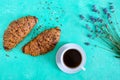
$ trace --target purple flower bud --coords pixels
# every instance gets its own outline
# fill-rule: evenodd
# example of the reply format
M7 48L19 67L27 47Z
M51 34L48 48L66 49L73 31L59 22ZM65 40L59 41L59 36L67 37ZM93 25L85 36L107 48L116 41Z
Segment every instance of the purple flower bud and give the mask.
M110 13L107 13L107 18L111 18L111 17Z
M109 8L112 13L115 12L114 9L114 7L112 2L109 2Z
M97 32L100 34L103 32L101 30Z
M109 7L111 11L113 9L115 8L112 6Z
M104 15L105 14L109 13L108 12L107 8L103 8Z
M94 12L98 12L98 10L94 8L94 9L91 10Z
M99 22L102 23L103 21L103 19L100 19Z
M87 37L91 38L93 36L90 34L88 34Z
M99 22L102 23L103 21L103 19L99 19Z
M110 19L109 23L112 24L113 23Z
M96 18L95 18L92 16L89 17L92 22L96 22L97 21Z
M109 9L112 11L110 12L114 12L114 6L110 5L112 6L109 6Z
M91 44L88 42L83 43L88 46L89 45Z
M81 19L82 21L84 18L84 16L83 15L79 15L79 16Z
M94 12L98 12L99 14L99 11L94 4L92 7L92 11Z
M103 19L99 18L96 19L96 20L101 23L103 22Z

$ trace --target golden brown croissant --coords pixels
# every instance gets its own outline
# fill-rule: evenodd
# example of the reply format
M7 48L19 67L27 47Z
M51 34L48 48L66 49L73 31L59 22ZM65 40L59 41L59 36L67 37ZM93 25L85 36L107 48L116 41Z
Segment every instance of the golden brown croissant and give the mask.
M8 29L5 31L4 36L4 48L5 50L9 50L15 47L18 43L22 41L24 37L28 35L28 34L35 25L37 23L38 19L36 17L32 16L25 16L27 17L23 17L10 23Z
M34 39L27 44L23 47L23 52L27 54L29 54L33 56L35 56L47 53L48 52L53 49L59 40L60 36L60 32L61 30L57 27L55 28L51 28L53 29L46 30L40 34Z

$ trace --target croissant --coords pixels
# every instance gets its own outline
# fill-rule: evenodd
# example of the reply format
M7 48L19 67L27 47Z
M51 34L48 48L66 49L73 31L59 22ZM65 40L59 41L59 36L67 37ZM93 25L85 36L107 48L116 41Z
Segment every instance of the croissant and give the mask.
M37 56L43 54L44 54L54 49L55 46L58 42L60 38L60 34L61 30L57 27L56 28L52 28L48 30L46 30L40 34L35 38L23 47L23 52L27 54L29 54L33 56Z
M27 36L28 34L32 29L38 21L38 19L36 17L32 16L25 16L27 17L23 17L10 23L8 29L5 31L3 40L4 42L4 49L7 50L11 50L13 48L19 43L23 40L23 38Z

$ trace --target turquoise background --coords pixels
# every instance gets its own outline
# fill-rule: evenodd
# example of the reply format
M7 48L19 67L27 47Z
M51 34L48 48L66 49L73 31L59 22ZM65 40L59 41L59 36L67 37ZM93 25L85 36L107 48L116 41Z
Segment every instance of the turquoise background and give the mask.
M90 39L86 37L87 31L83 26L84 26L84 22L80 20L78 15L81 14L93 14L91 13L90 12L90 5L95 4L100 7L106 7L110 1L115 3L114 4L116 9L116 15L119 21L120 19L120 1L118 0L1 0L0 3L0 80L120 80L120 60L115 58L114 59L114 54L104 50L103 49L92 46L85 46L83 42L88 41L94 44L100 44L96 41L90 40ZM59 48L64 44L69 42L76 43L83 47L86 53L87 57L87 61L85 66L86 70L87 71L81 71L77 73L73 74L67 74L62 72L57 66L55 60L56 53ZM10 22L19 18L28 15L32 15L38 17L39 21L38 23L27 37L19 44L13 49L10 51L6 52L3 48L3 38L4 32L7 28ZM36 36L41 32L45 30L59 25L62 31L60 40L55 49L47 54L40 56L34 57L29 55L23 54L22 50L21 49L24 45ZM43 27L39 28L40 24Z

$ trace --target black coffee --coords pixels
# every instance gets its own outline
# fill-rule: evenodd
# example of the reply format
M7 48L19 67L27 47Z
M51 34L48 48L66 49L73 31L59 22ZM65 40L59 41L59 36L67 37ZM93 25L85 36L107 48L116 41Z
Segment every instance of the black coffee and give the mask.
M64 53L63 58L64 64L71 68L74 68L78 66L79 65L80 65L82 58L79 51L78 51L74 49L69 49L71 50L68 50Z

